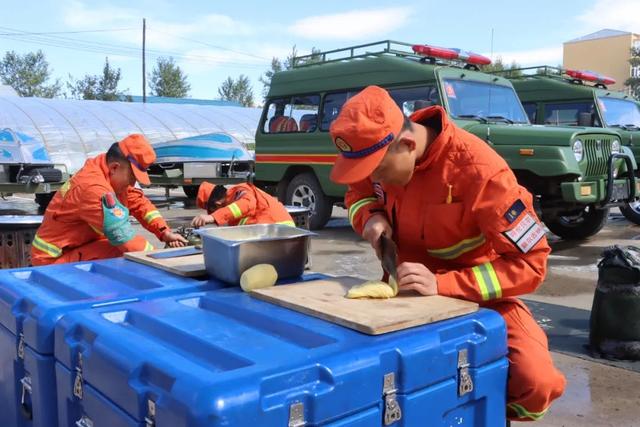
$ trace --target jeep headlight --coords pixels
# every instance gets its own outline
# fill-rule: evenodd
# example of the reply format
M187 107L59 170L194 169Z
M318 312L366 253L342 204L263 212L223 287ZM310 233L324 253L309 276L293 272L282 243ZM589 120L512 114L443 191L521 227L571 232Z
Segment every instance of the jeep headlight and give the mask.
M611 148L611 152L615 154L621 153L620 152L621 148L620 141L616 140L615 139L612 143Z
M583 159L584 155L584 149L582 141L578 139L578 140L574 141L572 148L576 161L580 162Z

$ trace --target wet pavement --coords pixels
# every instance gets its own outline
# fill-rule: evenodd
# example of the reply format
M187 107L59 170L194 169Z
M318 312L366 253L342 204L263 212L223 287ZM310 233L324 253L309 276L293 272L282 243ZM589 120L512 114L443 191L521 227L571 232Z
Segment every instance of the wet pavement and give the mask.
M534 425L538 427L640 426L640 369L633 364L633 368L612 366L605 361L591 358L582 347L588 343L583 334L573 338L585 341L582 345L576 345L573 354L561 345L556 346L561 352L552 352L557 367L565 374L568 384L564 395L557 400L545 417ZM640 227L630 223L616 210L611 213L607 226L595 237L588 241L579 243L567 242L548 234L553 251L550 257L547 278L536 292L524 297L527 301L550 304L555 307L555 317L562 318L564 313L568 318L583 310L590 310L597 279L597 263L602 250L613 244L632 245L640 246ZM369 279L380 278L382 270L378 261L366 242L354 234L347 222L345 209L335 208L333 218L327 228L318 232L318 236L313 239L311 255L312 270L337 275L351 275ZM162 190L145 190L173 228L187 224L199 212L192 202L188 201L180 190L172 190L169 200ZM38 214L37 207L33 202L32 196L23 195L0 201L0 214ZM160 247L160 242L140 227L142 231L156 247Z

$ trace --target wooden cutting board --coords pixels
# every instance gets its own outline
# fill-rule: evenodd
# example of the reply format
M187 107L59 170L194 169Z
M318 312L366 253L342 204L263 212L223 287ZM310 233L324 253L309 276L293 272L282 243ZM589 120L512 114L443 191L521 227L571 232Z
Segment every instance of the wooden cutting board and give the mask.
M371 335L376 335L426 324L478 311L477 303L440 296L421 296L417 294L399 294L396 298L386 299L349 299L345 297L349 287L363 282L363 279L348 277L336 277L332 279L303 282L266 288L252 291L251 295L262 300L313 316Z
M128 252L124 254L124 257L129 260L168 271L174 274L186 277L193 277L202 276L207 274L204 263L204 258L203 254L199 254L179 257L174 258L156 259L149 257L148 254L162 252L167 252L185 249L183 248L171 248L167 249L158 249L150 251Z

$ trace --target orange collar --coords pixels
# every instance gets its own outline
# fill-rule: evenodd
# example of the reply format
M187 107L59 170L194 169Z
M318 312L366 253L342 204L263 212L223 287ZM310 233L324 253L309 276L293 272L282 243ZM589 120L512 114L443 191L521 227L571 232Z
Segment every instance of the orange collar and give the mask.
M107 182L110 182L109 177L109 171L106 159L106 153L104 153L97 156L96 159L98 162L100 168L104 175Z
M422 170L428 168L433 161L443 155L447 145L453 135L455 125L451 123L446 112L442 106L433 106L422 109L415 112L410 116L410 120L416 123L421 124L426 126L425 123L434 120L439 120L441 124L441 131L435 139L426 147L426 156L416 166L415 170Z

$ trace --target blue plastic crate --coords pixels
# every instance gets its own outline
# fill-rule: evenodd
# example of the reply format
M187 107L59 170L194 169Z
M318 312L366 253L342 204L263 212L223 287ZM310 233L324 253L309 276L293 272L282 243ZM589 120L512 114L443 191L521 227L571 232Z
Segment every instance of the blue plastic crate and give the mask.
M318 426L383 426L385 418L394 426L450 426L499 427L505 425L506 386L508 369L505 325L501 315L488 310L432 324L377 336L369 336L344 327L255 299L237 289L230 288L88 311L76 311L65 316L56 327L56 368L60 426L86 425L115 427L151 425L176 427L257 426L263 427L295 425Z
M57 423L57 408L55 392L55 369L53 356L55 324L64 314L74 310L109 306L115 304L211 289L227 285L220 282L184 278L120 258L108 260L6 270L0 271L0 410L1 427L55 427Z

